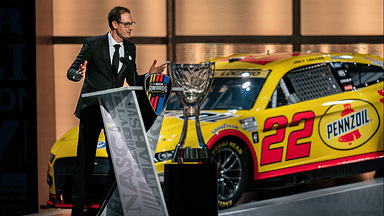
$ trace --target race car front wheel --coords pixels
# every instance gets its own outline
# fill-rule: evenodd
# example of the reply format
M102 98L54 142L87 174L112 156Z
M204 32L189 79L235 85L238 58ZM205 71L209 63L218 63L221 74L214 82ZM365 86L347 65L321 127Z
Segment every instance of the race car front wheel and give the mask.
M212 147L211 152L214 160L218 165L219 170L218 181L218 205L219 209L223 209L228 208L236 204L241 197L246 187L248 175L248 168L246 163L244 150L240 148L238 144L232 141L225 140Z

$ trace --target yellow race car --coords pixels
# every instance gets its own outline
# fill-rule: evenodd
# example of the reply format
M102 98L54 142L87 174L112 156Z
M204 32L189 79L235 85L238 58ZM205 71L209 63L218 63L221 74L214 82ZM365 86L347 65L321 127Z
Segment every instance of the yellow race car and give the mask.
M47 202L47 207L62 208L71 208L72 204L71 189L76 166L77 147L78 141L79 126L76 126L63 135L53 146L51 149L51 153L50 160L48 164L47 178L47 182L49 186L49 199ZM92 179L92 187L96 189L91 191L92 203L94 203L86 208L98 208L101 197L102 189L105 184L109 168L108 154L107 153L104 132L101 132L97 146L96 155Z
M377 170L384 166L383 147L383 94L384 74L383 59L372 55L351 54L293 53L267 54L268 55L252 54L238 55L208 60L215 62L216 71L213 83L209 93L201 106L200 124L204 139L213 155L213 160L219 164L218 190L219 209L233 206L240 198L245 189L270 189L296 185L320 178L331 178ZM161 177L165 163L171 163L175 147L180 138L183 122L182 106L177 97L169 98L167 109L159 139L155 157L157 171ZM185 145L195 146L198 142L193 119L189 123Z
M219 208L227 208L232 206L238 201L245 190L272 189L297 185L321 178L332 178L378 170L384 166L383 119L384 95L383 91L384 79L384 63L382 58L366 54L350 53L278 53L274 54L245 54L207 60L215 62L216 68L213 84L201 107L200 123L204 139L213 155L213 160L219 164L218 192ZM57 141L51 150L52 154L48 172L48 183L50 187L49 206L70 205L70 188L74 171L71 168L75 163L78 128L74 128ZM174 151L180 137L183 125L182 104L174 94L169 99L154 159L159 177L163 181L164 164L171 163ZM94 177L95 187L102 184L109 167L105 147L104 136L99 139L100 148L97 152ZM193 119L190 118L185 147L191 146L195 147L198 143Z

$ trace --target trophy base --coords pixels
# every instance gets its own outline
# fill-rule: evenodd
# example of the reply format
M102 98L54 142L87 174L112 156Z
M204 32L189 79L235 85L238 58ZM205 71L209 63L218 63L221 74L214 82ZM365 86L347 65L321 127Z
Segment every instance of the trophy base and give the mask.
M185 216L208 215L218 215L218 196L217 181L218 165L215 163L208 163L206 164L165 164L164 179L165 192L164 194L169 216L177 216L181 215Z
M210 163L212 162L212 158L209 150L207 147L201 148L195 148L187 147L185 148L179 148L176 152L175 150L176 154L174 157L174 161L172 162L182 162L180 163L187 162L193 162Z

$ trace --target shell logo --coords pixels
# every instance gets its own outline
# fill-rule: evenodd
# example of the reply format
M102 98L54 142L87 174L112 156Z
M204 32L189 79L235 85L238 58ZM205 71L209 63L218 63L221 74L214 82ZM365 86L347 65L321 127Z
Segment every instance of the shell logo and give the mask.
M349 100L345 101L340 101L329 107L326 112L320 120L319 125L319 133L322 140L325 144L331 148L339 150L349 150L357 148L363 145L373 137L379 129L380 123L380 118L377 111L373 105L366 101L360 100Z

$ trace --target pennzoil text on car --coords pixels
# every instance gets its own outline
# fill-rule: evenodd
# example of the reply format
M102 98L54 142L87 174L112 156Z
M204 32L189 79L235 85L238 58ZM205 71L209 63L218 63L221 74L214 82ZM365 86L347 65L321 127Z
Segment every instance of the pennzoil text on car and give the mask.
M382 168L384 160L383 142L384 68L382 58L366 54L350 53L325 54L321 53L279 53L275 54L247 54L211 59L216 65L215 77L209 94L201 106L200 123L204 139L209 147L214 159L219 165L218 192L219 208L227 208L233 206L240 198L245 189L273 189L307 183L312 179L333 178L372 171ZM50 206L70 203L70 184L61 178L64 174L68 180L73 173L70 169L55 165L65 163L67 168L76 155L77 130L76 127L56 142L51 151L52 155L49 167L48 177L50 186ZM182 104L174 94L169 99L154 159L159 177L163 179L164 163L171 163L173 152L179 140L183 124ZM190 119L185 147L198 143L193 119ZM105 163L100 161L95 167L94 181L96 185L102 184L102 169L96 167ZM101 161L106 160L105 146L101 145L97 157ZM104 137L100 137L100 143L105 145Z

